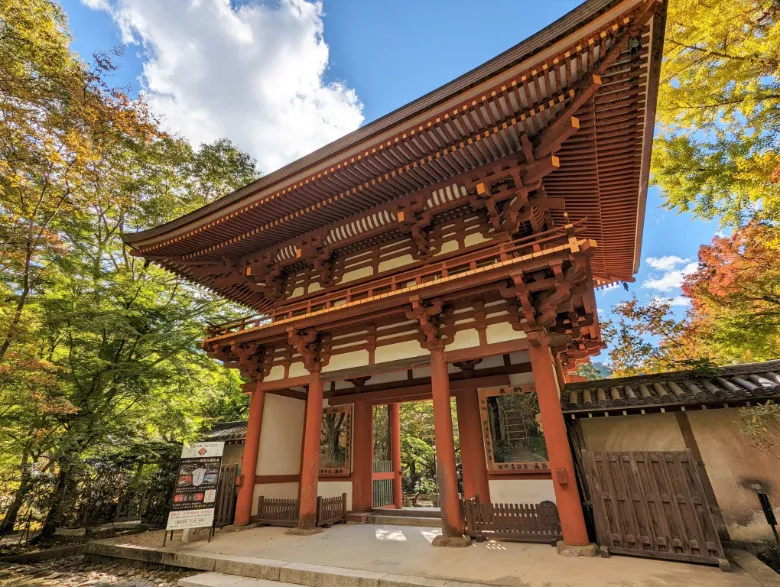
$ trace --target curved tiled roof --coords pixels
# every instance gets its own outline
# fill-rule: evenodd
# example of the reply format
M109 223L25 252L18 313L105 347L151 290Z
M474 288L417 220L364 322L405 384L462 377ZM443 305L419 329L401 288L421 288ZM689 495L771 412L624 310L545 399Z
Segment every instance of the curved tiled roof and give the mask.
M566 385L561 395L561 405L563 413L625 411L672 406L693 406L711 404L740 404L749 401L763 401L780 397L780 360L727 367L705 371L688 371L591 381Z
M203 440L208 441L244 441L247 430L247 421L235 421L230 422L215 424L210 431L204 433Z

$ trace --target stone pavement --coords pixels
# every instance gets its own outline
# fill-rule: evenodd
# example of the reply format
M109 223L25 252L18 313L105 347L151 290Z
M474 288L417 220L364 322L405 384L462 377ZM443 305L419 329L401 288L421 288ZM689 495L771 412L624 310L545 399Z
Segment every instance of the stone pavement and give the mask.
M183 571L179 569L157 570L146 570L132 567L119 559L109 562L87 562L82 555L28 564L8 564L0 563L0 585L6 587L173 587L182 576L193 575L192 571Z
M575 559L558 556L555 548L545 545L487 541L461 549L433 548L430 543L441 531L428 528L361 524L333 526L321 534L305 537L285 535L282 528L264 527L217 535L210 543L200 542L183 545L177 541L163 549L161 531L99 541L107 546L127 545L138 554L152 554L165 560L196 561L200 569L306 585L358 585L362 587L392 585L447 585L459 582L524 587L657 587L674 586L697 587L760 587L759 583L739 568L727 574L714 567L627 557ZM257 569L256 575L242 569Z

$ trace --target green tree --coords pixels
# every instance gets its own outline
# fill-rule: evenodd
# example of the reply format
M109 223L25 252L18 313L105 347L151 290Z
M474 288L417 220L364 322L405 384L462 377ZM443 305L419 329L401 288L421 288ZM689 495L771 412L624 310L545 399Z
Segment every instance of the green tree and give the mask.
M583 363L578 366L574 373L577 375L584 377L588 380L598 380L604 378L598 368L591 363Z
M659 128L653 150L652 179L662 188L668 208L691 211L702 218L721 218L725 223L737 225L756 215L763 219L780 220L780 27L780 5L776 0L670 0L657 115Z

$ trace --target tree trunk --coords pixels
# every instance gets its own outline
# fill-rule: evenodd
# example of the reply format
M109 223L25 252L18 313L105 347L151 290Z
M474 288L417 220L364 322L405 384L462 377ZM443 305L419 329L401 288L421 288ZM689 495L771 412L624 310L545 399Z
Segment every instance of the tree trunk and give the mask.
M56 488L52 496L52 502L50 506L40 534L30 541L33 545L53 537L55 533L60 514L60 507L65 495L69 480L69 475L65 468L60 468L58 475Z
M25 449L22 455L20 467L21 474L19 486L10 505L6 511L3 521L0 524L0 537L4 536L13 532L18 515L26 496L30 489L31 473L28 465L29 457L27 450Z

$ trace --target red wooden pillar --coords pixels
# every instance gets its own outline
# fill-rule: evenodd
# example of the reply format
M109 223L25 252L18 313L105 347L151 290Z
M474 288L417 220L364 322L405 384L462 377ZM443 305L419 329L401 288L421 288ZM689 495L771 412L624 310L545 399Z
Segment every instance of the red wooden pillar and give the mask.
M464 493L464 499L470 499L478 496L482 502L490 502L490 494L482 430L478 393L477 389L464 389L456 392L458 424L463 475Z
M394 472L393 487L393 499L395 508L402 508L403 503L402 480L401 449L400 420L400 404L392 402L389 406L390 449L392 462L392 467Z
M458 494L457 477L450 398L450 387L446 361L444 352L442 348L432 348L431 353L431 379L434 414L435 439L437 463L437 474L440 496L443 536L448 537L463 536L463 523Z
M300 481L300 495L299 528L309 530L316 527L316 515L321 429L323 402L323 386L318 369L310 374L306 408L303 453Z
M372 479L373 467L373 412L372 405L367 402L356 402L354 408L353 453L353 482L352 511L357 512L370 511L373 507L373 483Z
M257 389L251 394L246 435L241 469L243 480L238 492L234 520L234 524L238 526L248 525L250 521L260 440L265 396L265 391Z
M536 337L529 346L529 353L540 410L542 424L552 476L557 505L561 520L563 540L568 546L584 546L590 543L588 536L576 480L573 460L561 409L552 357L548 347L546 333L535 333Z

